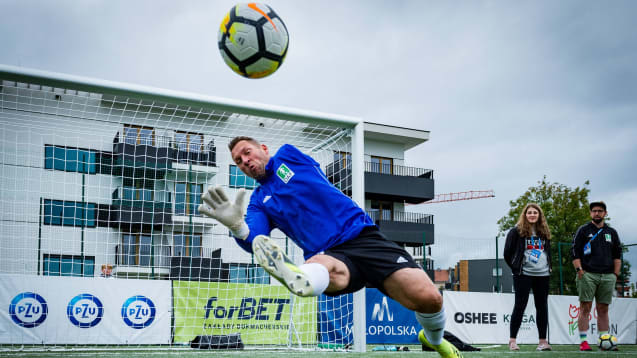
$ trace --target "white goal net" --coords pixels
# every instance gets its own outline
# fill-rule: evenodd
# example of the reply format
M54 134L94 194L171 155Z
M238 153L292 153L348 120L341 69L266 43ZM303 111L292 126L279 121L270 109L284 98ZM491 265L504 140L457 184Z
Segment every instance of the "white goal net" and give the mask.
M245 348L339 348L352 344L352 296L307 298L296 298L256 264L251 255L240 248L223 225L196 212L202 192L210 185L222 185L233 198L238 188L253 189L259 184L242 174L230 159L227 143L237 135L250 136L268 145L272 153L285 143L293 144L319 162L333 184L350 196L352 192L351 157L356 121L343 117L220 100L179 93L2 67L0 80L0 349L13 349L25 346L75 348L98 345L123 347L158 346L173 348L196 344L238 348L238 336ZM271 234L297 264L304 260L299 247L277 230Z

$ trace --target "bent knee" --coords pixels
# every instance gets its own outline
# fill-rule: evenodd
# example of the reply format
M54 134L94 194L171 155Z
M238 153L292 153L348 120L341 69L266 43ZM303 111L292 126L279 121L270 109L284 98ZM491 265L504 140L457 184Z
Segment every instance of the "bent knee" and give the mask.
M443 298L439 291L435 288L433 289L428 289L420 292L417 297L412 300L411 299L412 307L406 307L412 310L423 313L435 313L441 311L443 306Z

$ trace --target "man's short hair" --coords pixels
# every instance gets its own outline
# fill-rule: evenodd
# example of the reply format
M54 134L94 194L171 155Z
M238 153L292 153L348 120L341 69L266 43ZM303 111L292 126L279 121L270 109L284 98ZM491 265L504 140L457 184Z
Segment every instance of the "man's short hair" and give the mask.
M602 201L597 201L595 202L591 202L589 205L589 209L592 211L594 207L600 207L604 209L605 212L607 209L606 204Z
M248 141L258 146L260 143L256 140L254 138L246 136L238 136L236 137L235 137L229 142L228 147L230 151L232 151L234 147L238 142L243 141Z

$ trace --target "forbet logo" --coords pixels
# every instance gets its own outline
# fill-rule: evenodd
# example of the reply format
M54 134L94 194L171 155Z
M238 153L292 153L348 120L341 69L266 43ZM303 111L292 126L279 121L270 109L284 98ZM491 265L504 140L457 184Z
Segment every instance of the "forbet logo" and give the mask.
M97 325L102 319L104 311L101 301L96 297L90 294L84 293L86 294L80 294L71 299L67 307L67 316L73 325L82 328L89 328Z
M11 302L9 308L9 313L13 321L18 325L25 328L33 328L38 326L44 322L48 313L48 308L47 303L43 297L33 292L23 292L14 297Z
M136 295L127 299L122 306L121 313L122 318L127 325L135 329L142 329L151 325L156 315L156 309L154 303L147 297L140 295Z
M293 177L295 173L284 164L281 164L277 170L276 174L283 182L287 184L292 177Z

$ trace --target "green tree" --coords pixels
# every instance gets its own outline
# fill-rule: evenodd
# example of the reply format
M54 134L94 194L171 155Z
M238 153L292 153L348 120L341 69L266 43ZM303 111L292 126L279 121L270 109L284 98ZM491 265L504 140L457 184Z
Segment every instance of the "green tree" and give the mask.
M590 190L588 189L589 181L586 181L582 187L571 188L559 183L548 183L545 175L540 182L538 181L536 186L531 187L522 195L514 200L510 201L510 208L507 215L498 220L499 231L497 236L505 237L509 230L514 227L526 203L537 203L543 210L552 235L551 250L553 272L550 279L550 293L555 294L560 294L560 276L559 272L561 264L564 289L563 294L570 295L577 295L574 279L575 274L570 253L572 238L578 227L590 220L588 196ZM561 263L557 251L561 249Z

